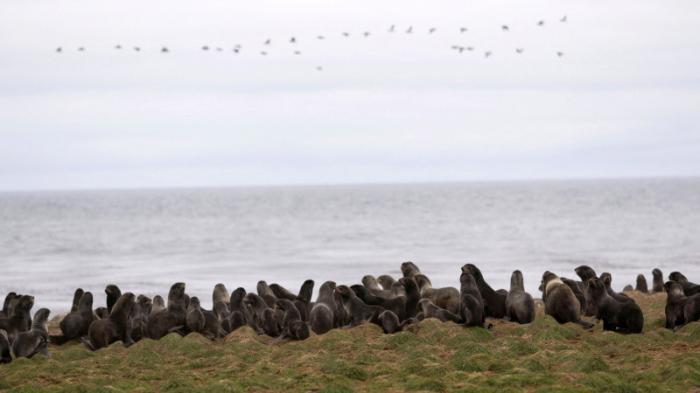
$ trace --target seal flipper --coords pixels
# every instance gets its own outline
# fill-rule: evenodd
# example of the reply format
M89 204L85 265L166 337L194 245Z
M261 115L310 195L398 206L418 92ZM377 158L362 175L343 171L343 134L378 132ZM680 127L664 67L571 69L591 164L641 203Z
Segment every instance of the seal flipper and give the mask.
M53 336L49 336L49 338L50 342L56 345L62 345L71 340L65 336L61 335L51 335Z
M95 351L95 349L93 345L88 337L81 337L80 339L83 344L89 349L92 351Z

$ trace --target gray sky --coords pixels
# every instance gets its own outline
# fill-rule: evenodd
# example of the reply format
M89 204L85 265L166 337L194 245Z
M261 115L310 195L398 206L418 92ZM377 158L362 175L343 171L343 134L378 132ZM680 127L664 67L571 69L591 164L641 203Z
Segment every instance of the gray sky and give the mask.
M0 189L29 189L421 181L638 176L700 175L700 1L669 1L595 0L469 1L283 0L243 1L2 0L0 14ZM457 54L449 48L452 44L475 46L474 53ZM142 47L142 52L112 49L117 44ZM225 49L221 53L198 50L204 44ZM163 44L172 50L168 55L158 53ZM237 44L243 45L241 55L230 51ZM386 33L392 23L401 33ZM268 49L261 45L268 37L273 41ZM459 26L467 26L470 32L460 35ZM510 32L501 32L501 24L509 24ZM547 22L542 29L535 24L541 18ZM292 35L299 41L294 46L287 42ZM494 53L488 60L482 55L487 49ZM437 27L435 35L426 34L429 27ZM412 24L414 34L402 33ZM568 23L557 21L566 13ZM526 50L517 56L516 46Z

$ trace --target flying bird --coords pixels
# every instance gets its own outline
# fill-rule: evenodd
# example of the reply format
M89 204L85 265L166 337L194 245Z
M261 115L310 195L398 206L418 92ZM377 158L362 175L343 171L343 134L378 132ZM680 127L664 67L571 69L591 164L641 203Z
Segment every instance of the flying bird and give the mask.
M317 66L316 69L317 71L321 71L324 69L320 66Z
M537 25L540 26L544 26L545 23L544 20L539 20L541 21L538 21Z
M433 27L429 29L429 34L433 34L436 30L437 29Z
M137 46L133 48L135 52L136 51L139 52L141 50L140 47Z
M564 53L560 51L556 52L557 56L561 58L562 57L564 56Z
M460 27L460 33L464 33L468 31L468 28L464 27Z
M209 49L209 47L205 45L204 47L203 45L201 49L204 51L208 51Z
M325 38L324 36L320 35L316 37L318 38L316 39L320 40L324 40Z
M238 54L240 50L239 48L234 48L233 51L234 53Z
M267 39L264 43L264 45L270 45L271 43L271 39Z
M222 48L221 47L217 47L216 50L216 51L221 52L222 50Z
M113 47L118 50L122 49L122 46L118 44Z
M487 58L491 56L492 54L492 52L491 51L487 51L484 53L484 57Z
M268 55L267 54L267 52L265 51L261 51L260 54L264 56Z
M162 47L161 49L161 53L168 53L169 51L167 47Z
M508 25L502 25L502 27L501 27L503 31L509 31L509 29Z
M301 52L297 50L298 51L294 51L294 54L297 55L301 55Z
M516 53L521 54L522 54L524 50L522 49L524 48L516 48Z
M84 47L79 47L78 50L79 51L83 52L85 50Z
M291 37L290 39L290 43L296 43L296 39L295 37Z
M567 22L567 15L564 15L560 20L560 22L564 22L563 23Z
M413 29L413 28L411 25L406 31L407 34L411 34Z
M366 31L363 33L364 37L368 37L370 34L370 32Z
M391 25L389 29L388 28L388 32L389 32L393 33L395 30L395 25Z
M343 32L342 35L346 37L349 37L349 33L347 32Z
M61 53L62 51L62 47L58 47L56 50L57 53Z

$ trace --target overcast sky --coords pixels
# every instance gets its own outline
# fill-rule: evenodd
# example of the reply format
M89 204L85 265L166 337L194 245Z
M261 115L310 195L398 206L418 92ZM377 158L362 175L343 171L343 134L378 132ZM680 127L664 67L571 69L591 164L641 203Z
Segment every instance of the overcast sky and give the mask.
M3 0L0 4L0 189L51 189L220 185L438 181L506 179L700 175L700 1L602 0L454 1L300 0L214 1L148 0ZM459 55L451 45L473 46L476 50ZM200 50L201 45L223 48L222 52ZM234 45L241 45L241 54L232 53ZM160 47L167 46L171 53L161 54ZM397 33L386 32L395 23ZM460 35L461 25L470 30Z

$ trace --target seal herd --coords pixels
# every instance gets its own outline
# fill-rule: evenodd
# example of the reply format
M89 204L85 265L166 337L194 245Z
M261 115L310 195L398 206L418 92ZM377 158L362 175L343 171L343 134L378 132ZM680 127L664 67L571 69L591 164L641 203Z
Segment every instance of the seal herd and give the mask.
M185 283L172 284L166 302L159 294L152 298L122 291L114 284L105 288L106 306L93 309L93 294L75 289L71 310L60 322L61 335L49 335L48 328L49 309L41 308L31 318L34 296L10 293L6 296L0 316L0 363L8 363L19 357L30 358L38 353L49 356L48 343L57 345L79 340L93 351L120 341L127 347L144 338L157 340L172 332L184 335L195 332L214 341L243 326L248 326L258 333L284 340L305 340L311 333L324 334L332 329L356 326L363 323L377 323L387 335L407 329L425 318L434 318L470 327L493 328L486 318L501 319L527 325L534 320L536 307L534 298L524 290L523 275L519 270L512 272L510 288L494 290L485 280L479 268L472 264L462 265L459 289L451 287L434 288L429 278L412 262L404 262L401 266L402 277L398 280L388 275L364 276L359 284L349 286L327 281L320 286L316 301L311 301L315 282L307 279L296 294L279 285L259 281L255 293L238 288L229 294L224 284L217 284L212 293L213 309L203 309L199 298L187 296ZM623 293L615 292L611 286L612 276L608 273L597 274L590 266L582 265L573 270L580 280L568 279L547 271L542 276L540 288L545 313L561 323L573 322L589 329L595 325L582 317L590 317L603 322L603 329L623 333L642 333L645 316L634 300ZM691 282L680 272L672 272L665 284L660 269L654 269L652 292L667 292L665 328L674 330L690 322L700 320L700 285ZM638 275L635 290L649 293L645 277Z

